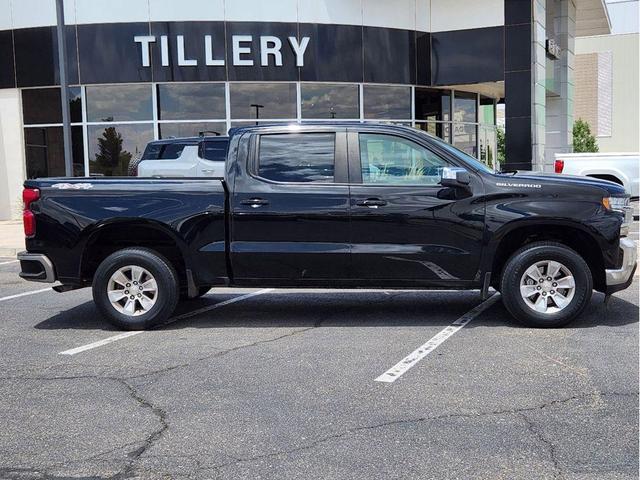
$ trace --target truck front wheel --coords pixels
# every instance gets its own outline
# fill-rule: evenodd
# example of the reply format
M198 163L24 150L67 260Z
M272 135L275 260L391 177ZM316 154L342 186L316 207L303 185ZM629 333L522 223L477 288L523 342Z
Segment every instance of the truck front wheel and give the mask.
M172 265L164 258L152 250L143 248L128 248L116 252L107 257L99 266L94 275L93 288L93 299L100 311L113 325L126 330L140 330L147 329L166 321L173 312L178 302L178 276Z
M501 291L504 305L515 319L527 326L547 328L564 326L578 316L587 306L591 298L593 285L591 271L583 258L574 251L562 244L551 242L537 242L525 246L514 253L507 262L504 268L501 280Z

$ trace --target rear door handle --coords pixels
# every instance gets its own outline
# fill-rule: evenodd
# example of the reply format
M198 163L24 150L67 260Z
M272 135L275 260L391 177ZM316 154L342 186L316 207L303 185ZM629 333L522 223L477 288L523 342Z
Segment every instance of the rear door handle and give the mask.
M269 204L269 201L261 198L253 198L249 199L241 200L241 204L249 206L253 208L258 208L262 206L265 206Z
M369 198L364 200L356 202L356 205L361 206L369 207L370 208L376 208L387 205L386 201L379 198Z

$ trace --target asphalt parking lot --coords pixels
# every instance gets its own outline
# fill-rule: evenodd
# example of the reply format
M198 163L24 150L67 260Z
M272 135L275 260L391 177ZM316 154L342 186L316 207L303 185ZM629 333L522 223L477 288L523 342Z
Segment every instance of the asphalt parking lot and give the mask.
M87 289L57 295L41 284L23 282L17 277L18 263L0 258L0 398L0 479L134 478L321 478L325 479L460 478L514 479L518 478L613 479L638 477L638 275L631 288L614 296L606 306L602 294L595 294L586 313L568 329L536 331L513 324L498 298L483 304L477 292L287 290L214 290L204 298L181 305L174 322L158 330L121 335L100 318ZM400 377L392 367L420 347Z

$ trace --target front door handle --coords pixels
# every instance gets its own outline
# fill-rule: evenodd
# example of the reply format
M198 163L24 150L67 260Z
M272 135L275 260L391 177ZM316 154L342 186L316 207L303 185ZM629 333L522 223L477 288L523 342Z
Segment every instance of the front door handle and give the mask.
M369 207L370 208L376 208L387 205L386 201L379 198L369 198L364 200L356 202L356 205L361 206Z
M252 208L258 208L262 206L265 206L269 204L269 201L261 198L252 198L250 199L246 199L241 201L241 204L244 205L250 206Z

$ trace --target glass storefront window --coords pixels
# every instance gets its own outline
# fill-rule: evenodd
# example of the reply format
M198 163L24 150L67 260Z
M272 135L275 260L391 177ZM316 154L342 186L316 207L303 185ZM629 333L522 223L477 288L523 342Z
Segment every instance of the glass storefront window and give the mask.
M438 121L449 121L451 118L451 96L449 91L421 88L415 88L415 120Z
M132 121L153 120L153 106L151 85L106 85L102 86L86 86L87 113L88 121L93 122Z
M296 87L294 83L233 83L229 84L230 92L230 117L236 119L284 119L297 117L296 105L297 101Z
M59 127L33 127L25 128L25 149L27 178L65 176L65 166L63 142L63 128ZM71 128L72 142L73 176L84 176L83 134L81 126L75 126Z
M193 84L158 84L158 119L163 120L188 120L211 119L222 119L226 118L225 109L225 87L223 83L197 83Z
M363 93L364 99L364 117L367 119L411 119L411 88L402 86L365 85Z
M438 137L450 143L451 141L451 123L447 122L416 122L415 127L424 131L430 134Z
M206 135L210 135L212 131L221 135L226 135L227 131L226 124L225 122L191 122L187 123L159 123L159 135L161 139L171 138L188 137L197 136L202 132Z
M40 89L26 89L22 90L23 121L25 125L62 123L62 114L60 88L44 88ZM69 87L68 92L70 111L70 119L72 123L82 122L82 116L81 91L80 87Z
M453 145L459 149L472 156L478 159L477 144L477 125L473 124L467 124L453 123Z
M359 90L358 85L324 84L313 84L301 83L301 106L302 118L315 119L359 119Z
M121 125L115 124L113 125L94 125L88 126L90 174L97 176L126 176L128 172L128 165L131 160L142 154L148 142L153 140L153 124L131 124Z
M454 103L453 120L456 122L466 122L473 123L477 122L477 94L460 92L455 92L454 99Z
M479 124L490 125L495 125L496 121L496 113L495 100L492 98L480 96Z

